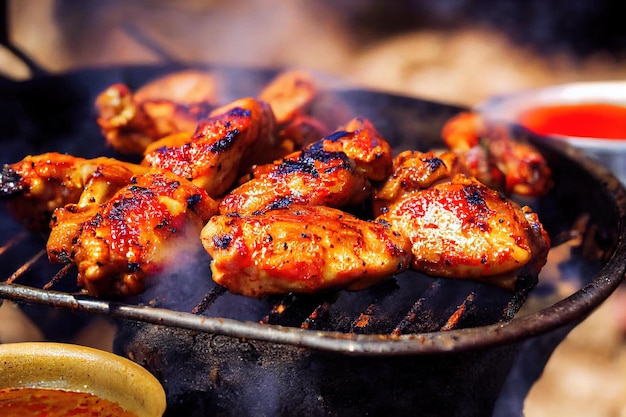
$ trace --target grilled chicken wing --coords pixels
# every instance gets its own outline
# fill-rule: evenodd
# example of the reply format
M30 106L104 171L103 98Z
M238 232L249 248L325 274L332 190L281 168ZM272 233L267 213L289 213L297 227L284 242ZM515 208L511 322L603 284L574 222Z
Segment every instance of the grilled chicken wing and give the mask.
M94 295L119 296L130 296L143 291L146 277L162 270L172 261L182 254L199 247L198 238L201 229L207 220L216 212L217 204L200 188L172 173L161 171L151 171L133 178L130 184L121 189L106 202L96 206L92 205L83 209L73 204L57 209L53 215L52 230L47 246L49 259L53 262L74 263L78 269L78 284Z
M373 192L373 209L375 216L386 212L388 207L407 193L427 188L436 183L451 179L460 169L459 158L455 153L448 151L435 151L423 152L412 150L407 150L398 154L393 161L393 173L378 187Z
M328 153L316 146L312 146L270 167L265 167L267 171L244 183L225 196L220 203L219 210L222 214L234 213L250 214L287 206L294 204L321 205L337 207L353 205L364 201L369 195L371 186L368 180L360 173L356 171L354 162L341 153Z
M473 176L489 186L510 194L517 194L523 196L536 197L544 195L548 192L552 185L551 171L542 155L530 144L511 137L506 128L502 126L489 126L478 113L464 112L454 117L446 123L442 131L442 138L448 147L459 154L469 176Z
M327 126L317 119L310 116L302 115L295 118L278 130L278 136L281 141L281 145L287 152L281 156L286 155L296 150L301 149L310 144L331 133Z
M534 274L545 264L550 240L534 213L528 207L522 208L475 179L459 174L450 181L437 184L423 190L407 193L391 206L387 212L376 219L390 225L393 230L408 237L412 244L412 269L436 276L485 280L507 288L512 288L516 272L528 264Z
M277 124L277 135L280 141L279 150L285 151L282 155L278 155L273 159L278 159L293 151L300 149L309 144L332 132L324 123L308 114L309 107L313 100L318 94L318 87L310 73L298 70L283 71L269 83L258 96L259 100L266 102L270 105L275 116Z
M143 86L133 93L126 84L113 84L98 96L95 103L98 114L97 121L109 145L120 152L141 154L150 143L170 135L185 132L192 135L200 123L218 104L217 79L212 73L194 70L184 70L157 79ZM276 116L278 127L289 127L284 134L295 135L293 139L300 140L310 126L293 121L304 115L307 107L317 93L317 87L310 74L303 71L285 71L272 80L259 96L259 100L269 104ZM316 127L322 126L318 122Z
M338 135L327 139L323 144L325 150L332 152L343 152L351 159L355 161L358 171L363 172L366 177L373 181L380 181L384 180L391 174L392 166L392 152L391 147L387 141L383 139L373 125L370 120L360 117L356 117L349 121L344 129L349 135Z
M248 97L237 101L215 111L214 115L201 123L194 134L181 133L164 138L150 144L146 149L142 164L167 170L190 180L195 184L203 188L213 197L218 197L231 187L239 175L240 165L248 153L254 149L254 142L270 143L275 122L270 107L264 103Z
M306 113L306 109L317 93L317 86L309 73L304 71L294 70L282 72L269 83L258 96L259 100L266 102L270 105L279 125L283 125Z
M58 153L46 153L39 155L26 157L17 163L5 165L0 178L0 191L7 202L7 208L12 215L29 230L41 232L48 230L51 214L57 208L72 203L78 203L81 207L91 204L99 204L107 199L120 188L128 184L132 176L146 171L147 167L123 162L110 158L86 159Z
M157 139L179 132L193 132L202 118L206 117L217 104L216 81L212 74L200 71L186 70L165 76L143 86L134 93L125 84L114 84L101 93L96 99L97 121L109 145L120 152L141 154L146 146Z
M270 210L257 215L218 215L211 218L201 233L203 245L213 259L211 265L214 281L234 293L255 297L271 294L292 292L307 293L333 288L361 289L406 270L411 260L409 239L391 231L385 224L364 221L337 209L320 206L292 206L285 209Z
M340 130L273 164L259 166L254 169L250 180L245 182L225 196L220 204L220 213L250 214L294 204L337 207L349 206L359 204L370 196L371 190L370 180L378 179L389 173L391 166L391 150L387 142L380 137L369 121L357 119L349 123L346 130Z

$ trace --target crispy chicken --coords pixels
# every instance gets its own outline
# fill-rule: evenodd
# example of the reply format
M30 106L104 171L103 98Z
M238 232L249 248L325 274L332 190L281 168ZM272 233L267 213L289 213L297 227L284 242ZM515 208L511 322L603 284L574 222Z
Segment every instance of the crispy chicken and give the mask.
M48 255L51 262L74 263L78 270L78 284L94 295L113 296L129 296L143 292L146 277L157 273L167 267L170 262L185 253L200 248L198 237L201 229L205 223L217 210L217 203L208 196L205 191L182 178L165 171L150 171L132 178L132 182L118 191L107 201L98 205L91 205L84 208L71 204L55 210L52 223L52 231L47 244Z
M426 189L407 193L389 207L388 211L376 219L381 222L390 225L391 229L409 238L412 244L413 261L412 268L430 275L488 281L512 290L518 271L527 264L530 273L537 274L546 261L550 240L537 217L528 207L521 207L475 179L458 174L451 181L439 183Z
M297 117L285 125L279 128L277 134L281 142L281 148L287 151L282 156L304 147L331 133L327 126L314 117L303 115Z
M546 194L552 186L552 178L551 171L545 159L530 143L512 137L506 126L490 125L478 114L471 112L464 112L454 117L447 122L442 131L442 137L446 145L459 155L467 173L489 186L507 193L530 197L538 197Z
M45 153L40 155L26 157L21 161L5 166L0 177L0 191L7 202L7 208L14 218L30 230L40 232L48 231L51 214L57 208L75 202L81 207L106 201L120 188L128 184L132 176L147 171L146 167L103 157L91 159L86 159L58 153Z
M300 206L294 205L287 208L266 211L261 214L245 215L218 215L211 218L201 232L202 243L213 259L211 265L213 280L234 293L254 297L259 297L270 294L291 292L308 293L334 288L361 289L388 278L406 269L411 261L410 244L407 238L392 231L387 225L362 220L337 209L320 206Z
M284 71L274 78L261 92L258 97L259 100L266 102L270 105L275 116L278 125L285 125L300 116L306 114L306 108L312 101L317 93L317 86L309 73L304 71L296 70Z
M150 144L146 149L142 164L170 171L187 179L206 190L213 197L218 197L228 190L238 177L242 162L248 153L255 149L254 143L258 141L271 146L275 122L271 110L267 104L251 98L244 98L216 110L211 117L203 121L194 134L181 133L166 137Z
M280 141L280 148L286 152L278 156L273 159L278 159L293 151L300 149L309 144L330 133L329 129L324 123L308 114L309 107L318 93L318 87L310 73L299 70L281 71L259 94L258 99L269 104L276 119L277 135Z
M97 121L109 145L120 152L142 154L149 144L164 137L180 133L192 134L201 122L217 107L219 102L218 83L216 76L209 72L194 70L183 70L159 78L143 86L133 93L127 85L119 83L112 85L98 95L95 103L98 114ZM269 104L276 117L277 134L282 135L286 141L295 142L296 147L309 137L309 132L314 129L327 133L325 128L318 120L311 120L306 115L307 108L317 93L317 87L310 74L303 71L294 70L280 73L260 93L258 99Z
M398 154L393 161L393 173L373 191L373 211L376 216L387 211L389 205L400 199L407 193L427 188L438 182L448 180L461 170L458 156L450 151L436 151L422 152L414 150L407 150Z
M134 94L126 84L114 84L101 93L96 99L97 121L109 145L120 152L141 154L147 145L158 139L179 132L194 132L200 120L206 117L217 104L217 86L215 78L211 73L193 70L185 70L159 78L141 87Z
M381 181L387 178L391 174L392 166L392 152L391 147L387 141L383 139L370 120L360 117L356 117L349 121L344 129L349 135L338 135L329 140L324 141L323 146L326 151L333 152L342 152L356 163L357 171L362 172L369 180L376 181Z
M54 153L28 157L17 163L5 166L1 176L0 190L12 214L31 230L50 231L47 247L50 262L77 265L79 285L92 295L127 297L142 292L149 277L163 271L174 259L203 247L212 257L213 280L234 293L254 297L291 292L307 293L337 288L362 289L410 268L434 276L482 280L511 289L519 271L536 275L546 262L550 241L537 216L529 207L521 207L497 192L535 197L545 194L551 186L550 170L541 155L528 144L515 140L504 130L493 129L474 113L462 114L448 122L441 134L450 151L403 151L393 159L391 148L368 119L356 117L334 132L306 113L318 90L309 74L295 70L280 74L255 98L244 98L218 106L215 78L206 72L184 71L157 80L132 93L126 85L113 85L97 98L98 122L110 145L119 151L145 154L141 165L104 158L86 159ZM375 221L360 219L345 211L360 205L372 199Z
M371 180L383 179L391 170L392 159L390 145L378 134L369 121L360 119L355 119L347 125L345 130L340 130L274 163L257 167L253 170L251 179L233 190L223 198L220 204L220 213L250 214L294 204L315 206L320 205L335 207L353 206L366 200L371 194Z

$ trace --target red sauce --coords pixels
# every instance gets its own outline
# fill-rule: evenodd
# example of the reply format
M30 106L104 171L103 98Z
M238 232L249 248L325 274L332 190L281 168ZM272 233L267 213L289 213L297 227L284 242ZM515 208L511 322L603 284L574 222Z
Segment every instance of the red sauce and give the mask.
M90 417L138 417L133 413L128 412L116 403L88 393L73 392L61 390L29 388L0 389L0 417L22 417L26 416L47 417L61 417L65 416Z
M610 104L590 103L588 104L564 105L538 107L522 114L520 118L520 124L539 134L548 135L552 134L577 137L611 139L626 139L626 107Z

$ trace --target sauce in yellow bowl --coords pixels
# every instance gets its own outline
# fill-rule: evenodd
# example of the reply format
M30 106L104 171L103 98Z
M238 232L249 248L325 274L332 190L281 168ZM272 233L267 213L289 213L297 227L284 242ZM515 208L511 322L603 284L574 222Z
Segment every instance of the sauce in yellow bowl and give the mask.
M50 417L69 416L85 416L161 417L165 411L166 403L164 390L156 378L146 370L130 360L111 353L87 347L69 344L46 342L30 342L0 345L0 416L23 416L34 415Z

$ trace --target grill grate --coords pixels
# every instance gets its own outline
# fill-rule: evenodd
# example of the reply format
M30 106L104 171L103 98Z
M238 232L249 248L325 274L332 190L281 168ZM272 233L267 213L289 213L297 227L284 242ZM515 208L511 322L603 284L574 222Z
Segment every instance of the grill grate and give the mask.
M261 325L286 327L307 330L363 335L374 334L395 337L405 334L452 330L476 324L485 324L485 316L476 318L476 311L485 307L477 305L479 292L488 292L492 304L494 292L500 293L500 308L488 317L490 323L508 319L520 307L512 302L510 293L483 284L458 281L451 284L450 280L425 277L408 271L395 279L358 292L337 291L313 295L290 294L261 300L245 299L251 310L261 311L256 321ZM27 232L19 232L0 246L0 266L11 265L16 253L25 259L0 285L0 296L17 302L27 301L52 307L64 307L109 315L115 312L116 317L180 326L179 316L185 316L184 323L197 320L195 327L208 319L221 319L240 320L234 308L228 316L223 314L224 309L216 305L243 301L243 297L231 295L223 286L215 285L201 297L191 309L186 311L169 304L169 299L178 297L165 294L147 299L118 301L97 299L81 292L74 287L76 278L75 269L70 264L59 267L48 264L41 241L33 241ZM161 278L162 281L177 279L176 275ZM525 298L523 294L517 294L519 300ZM7 213L0 213L6 219Z
M374 287L357 292L343 291L306 296L292 294L257 301L236 296L213 284L209 277L208 259L203 259L188 273L176 273L170 288L153 287L141 297L122 301L98 299L82 294L76 284L74 269L50 265L43 254L43 238L26 232L11 220L0 202L0 281L0 297L20 302L61 308L239 338L253 339L351 354L406 354L464 350L525 337L524 320L510 320L517 312L535 283L533 277L520 277L518 289L513 293L483 283L438 279L409 271ZM162 66L145 66L96 69L55 76L40 77L26 82L1 84L2 163L16 162L24 156L53 150L86 157L109 155L111 151L92 145L103 141L93 118L92 107L96 94L113 83L124 82L132 88L152 78L181 68ZM614 253L619 242L616 236L621 230L614 206L622 202L621 189L594 166L565 156L566 152L536 138L534 142L545 151L556 174L557 191L538 203L542 218L554 237L570 231L581 213L593 213L593 222L602 226L594 238L607 254ZM346 104L346 112L369 118L385 138L393 142L396 149L430 149L440 144L439 133L444 122L463 109L413 98L355 89L334 90L314 104L311 114L322 117L335 112L337 102ZM262 71L239 68L220 68L233 97L245 96L276 74L274 70ZM604 258L595 261L579 260L576 266L583 285L608 261ZM618 279L611 276L592 288L586 288L584 295L595 301L608 295ZM561 313L550 321L544 315L528 318L534 332L544 331L564 319ZM593 307L589 302L570 306L579 316ZM581 189L587 190L584 199L580 194ZM621 258L614 258L613 267Z
M207 293L203 298L192 310L192 314L201 314L207 310L218 298L226 292L226 288L222 287L223 286L216 285L211 292Z

